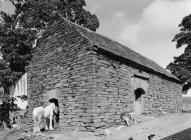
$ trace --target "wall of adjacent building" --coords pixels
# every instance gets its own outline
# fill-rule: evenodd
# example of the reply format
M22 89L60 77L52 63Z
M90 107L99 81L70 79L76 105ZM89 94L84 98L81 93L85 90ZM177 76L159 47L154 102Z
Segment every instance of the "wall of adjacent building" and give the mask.
M27 95L27 73L25 73L18 81L9 88L10 94L11 95L15 97L18 96Z

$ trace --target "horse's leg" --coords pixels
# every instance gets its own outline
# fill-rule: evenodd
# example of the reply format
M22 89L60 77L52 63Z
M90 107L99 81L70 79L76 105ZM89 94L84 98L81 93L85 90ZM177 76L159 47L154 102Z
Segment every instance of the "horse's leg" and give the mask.
M40 129L40 127L41 117L38 117L37 126L37 132L41 132Z
M37 121L35 117L33 117L34 123L34 131L32 132L36 133L37 131Z
M52 126L54 130L55 127L55 116L53 112L52 119Z
M53 120L53 112L51 112L49 120L49 126L50 130L53 130L52 122Z
M49 120L50 119L46 118L46 123L45 130L49 130Z

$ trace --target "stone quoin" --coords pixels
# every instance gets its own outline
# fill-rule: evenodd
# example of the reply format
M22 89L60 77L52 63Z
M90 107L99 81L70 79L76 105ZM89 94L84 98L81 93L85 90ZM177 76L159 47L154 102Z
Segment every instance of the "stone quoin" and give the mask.
M120 118L120 113L127 113L134 109L136 115L149 114L154 114L162 110L166 112L180 112L182 107L182 86L180 81L174 76L153 61L124 46L119 43L92 31L70 22L65 19L60 18L49 26L38 41L30 65L25 68L28 75L27 88L29 99L29 112L27 115L28 118L25 124L28 129L32 130L33 126L32 112L33 108L45 104L49 99L54 98L58 100L60 112L60 119L57 130L65 130L94 131L123 124Z

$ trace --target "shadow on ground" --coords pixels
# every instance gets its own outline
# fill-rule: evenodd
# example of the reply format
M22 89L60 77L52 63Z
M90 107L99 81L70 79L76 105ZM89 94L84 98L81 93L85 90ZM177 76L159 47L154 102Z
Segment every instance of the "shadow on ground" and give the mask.
M161 139L162 140L191 140L191 128L186 129L184 130L169 136Z

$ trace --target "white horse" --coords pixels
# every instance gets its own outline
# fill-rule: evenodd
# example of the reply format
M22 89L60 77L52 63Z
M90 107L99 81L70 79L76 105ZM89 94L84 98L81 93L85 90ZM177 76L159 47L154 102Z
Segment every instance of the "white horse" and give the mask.
M34 128L34 133L39 132L40 132L40 125L39 127L41 120L42 119L44 119L42 118L46 119L46 124L45 129L48 130L48 129L53 130L54 128L53 129L53 125L52 123L54 118L54 114L58 114L59 110L58 111L58 106L55 105L55 103L51 103L45 107L42 106L34 108L33 112Z

